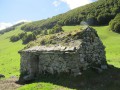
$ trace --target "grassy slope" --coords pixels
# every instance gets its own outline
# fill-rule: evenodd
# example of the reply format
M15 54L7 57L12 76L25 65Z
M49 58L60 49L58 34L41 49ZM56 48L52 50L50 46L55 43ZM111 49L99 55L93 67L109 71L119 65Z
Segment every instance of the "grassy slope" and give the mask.
M43 82L39 83L34 83L26 85L23 87L18 89L21 90L75 90L73 89L72 89L65 87L57 85L55 85L51 83L46 83Z
M116 33L114 33L111 31L109 31L109 27L107 26L102 27L104 26L100 27L94 27L98 32L99 35L103 42L106 47L106 54L108 63L114 65L116 67L120 67L120 34Z
M18 35L17 34L22 32L20 29L20 27L17 27L16 30L12 31L9 32L2 35L0 35L0 73L5 75L7 78L11 76L14 76L19 75L20 57L17 51L23 48L25 46L21 44L23 42L19 41L14 43L10 42L10 36L14 35Z
M21 44L22 42L20 41L13 43L9 41L9 37L15 34L17 34L21 32L23 32L19 29L21 28L19 26L16 30L9 32L3 35L0 35L0 73L1 73L7 76L8 77L12 76L19 75L19 71L20 57L18 53L17 54L18 50L19 50L25 46ZM100 27L94 27L98 32L98 33L104 44L106 46L107 58L109 64L113 64L115 67L119 67L120 69L120 60L119 62L120 56L119 57L120 49L120 41L119 43L120 39L120 35L116 33L114 33L110 31L108 31L108 26L104 26ZM24 86L19 89L22 90L34 90L32 89L37 90L39 89L44 90L66 90L70 88L66 88L60 85L54 85L51 83L39 82L37 83L29 84ZM80 27L78 26L64 26L63 28L66 32L71 31L73 29L74 30L76 30ZM69 29L72 28L72 29L71 30Z

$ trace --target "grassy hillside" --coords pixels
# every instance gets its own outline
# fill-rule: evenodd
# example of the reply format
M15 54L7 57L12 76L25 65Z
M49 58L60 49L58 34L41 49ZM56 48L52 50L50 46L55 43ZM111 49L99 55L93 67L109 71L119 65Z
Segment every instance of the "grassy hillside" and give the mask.
M19 73L20 59L20 57L18 53L18 49L19 50L21 49L25 46L21 44L22 42L23 41L19 41L15 43L10 42L10 37L13 35L17 35L19 33L24 32L19 28L22 26L17 27L15 30L14 30L6 33L2 35L0 35L0 73L5 75L7 78L11 76L15 76L17 75L18 77Z
M65 26L66 25L79 25L81 21L85 21L90 25L104 25L108 24L110 20L114 18L119 12L120 14L120 0L99 0L97 1L92 3L78 8L74 9L62 14L55 16L54 17L43 20L33 22L26 25L22 27L23 30L28 31L41 30L42 28L42 30L46 28L51 28L57 24Z
M0 30L0 34L3 34L10 31L15 30L17 26L23 25L25 22L22 22L18 23L9 27L2 30Z
M115 67L119 67L120 69L120 34L112 32L113 31L109 31L109 27L107 26L103 26L99 27L94 27L98 32L99 35L101 39L106 47L106 54L108 63L114 65Z
M120 70L119 71L120 65L120 54L119 56L120 50L120 34L115 33L111 31L109 31L109 27L107 26L99 26L95 27L94 27L97 31L101 39L106 47L106 51L107 61L108 63L114 65L116 68L109 70L99 75L95 73L88 72L84 74L80 77L76 78L63 76L61 78L59 77L51 76L53 77L47 76L41 76L40 82L35 82L31 84L28 84L18 89L20 90L39 90L37 89L44 90L66 90L75 89L88 90L89 87L89 90L102 90L100 89L107 90L119 90L120 88L120 84L119 80L120 78L119 74ZM9 41L9 37L15 34L21 33L23 31L19 28L22 26L20 26L16 28L17 29L6 33L2 35L0 35L0 73L4 74L7 78L11 77L12 76L18 76L19 78L20 61L20 57L18 53L17 54L18 50L22 49L25 45L22 45L22 41L20 41L13 43ZM63 28L65 32L69 32L73 30L78 30L79 28L79 26L64 26ZM104 85L102 86L99 85ZM112 79L111 77L112 75ZM93 86L94 84L94 88Z

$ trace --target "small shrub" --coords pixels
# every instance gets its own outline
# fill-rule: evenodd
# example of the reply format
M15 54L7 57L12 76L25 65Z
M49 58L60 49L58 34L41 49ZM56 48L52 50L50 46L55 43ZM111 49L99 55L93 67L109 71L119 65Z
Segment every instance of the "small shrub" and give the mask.
M10 39L11 42L15 42L21 39L26 35L28 34L25 32L23 32L19 34L15 36L16 35L11 36Z
M58 25L56 25L53 27L54 33L58 33L63 31L62 28L62 26Z
M114 31L120 33L120 23L116 23L114 26Z
M21 39L26 35L28 34L25 32L23 32L17 35L21 38L19 39Z
M25 44L26 44L30 42L31 41L35 40L36 38L35 34L32 33L32 34L25 35L22 40L24 45Z
M43 34L46 35L48 35L48 31L46 30L44 30Z
M58 33L63 31L62 28L63 27L59 25L55 25L52 29L52 30L49 31L49 35L50 34Z
M49 34L54 34L54 31L53 30L49 30Z
M33 34L37 35L41 34L41 30L37 30L33 31Z
M112 31L120 33L120 14L117 14L115 18L112 20L111 21L109 24L110 28Z
M45 40L43 40L45 39L41 40L40 45L45 45Z
M15 42L19 40L20 38L21 37L17 36L14 35L10 37L10 41L13 42Z

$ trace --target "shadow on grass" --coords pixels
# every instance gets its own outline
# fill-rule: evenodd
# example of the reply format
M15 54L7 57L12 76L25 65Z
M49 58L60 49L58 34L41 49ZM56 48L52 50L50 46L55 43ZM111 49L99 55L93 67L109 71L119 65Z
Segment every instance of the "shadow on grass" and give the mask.
M67 87L72 89L81 90L120 90L120 68L117 68L113 66L109 66L109 69L108 69L103 72L99 74L91 70L84 71L84 73L80 76L74 77L67 74L55 75L49 75L51 74L44 75L40 75L40 77L35 79L33 82L35 83L39 82L52 83L56 85L61 85L59 86Z

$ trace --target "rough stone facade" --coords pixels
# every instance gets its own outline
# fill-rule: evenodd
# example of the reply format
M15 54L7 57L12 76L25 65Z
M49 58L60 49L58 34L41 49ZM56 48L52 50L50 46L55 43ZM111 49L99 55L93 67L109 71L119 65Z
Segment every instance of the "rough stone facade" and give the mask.
M99 70L106 69L107 67L105 52L105 47L98 36L96 31L93 29L89 27L82 31L82 37L80 40L76 41L77 43L76 45L72 46L52 45L54 46L36 46L25 50L19 51L19 52L21 56L21 71L20 69L21 74L27 73L29 75L27 75L23 77L25 80L29 80L35 78L33 77L38 76L41 74L49 73L53 74L58 73L58 74L62 72L71 73L75 76L78 75L80 75L82 71L87 69L88 68L95 68Z

